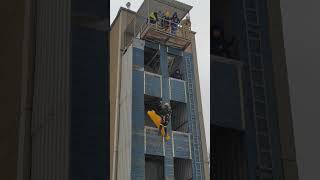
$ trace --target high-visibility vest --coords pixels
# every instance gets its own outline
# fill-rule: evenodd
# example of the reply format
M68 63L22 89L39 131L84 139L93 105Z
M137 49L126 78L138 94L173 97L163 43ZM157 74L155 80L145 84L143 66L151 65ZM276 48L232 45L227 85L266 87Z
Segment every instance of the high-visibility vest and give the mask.
M153 12L149 15L149 19L154 20L156 20L155 12Z

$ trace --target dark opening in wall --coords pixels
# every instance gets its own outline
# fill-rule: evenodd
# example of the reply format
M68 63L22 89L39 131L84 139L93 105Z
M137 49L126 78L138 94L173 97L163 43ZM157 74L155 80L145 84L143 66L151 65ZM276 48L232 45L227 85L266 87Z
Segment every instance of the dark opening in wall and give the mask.
M168 73L171 78L175 78L177 79L184 80L185 76L184 75L184 70L183 66L184 64L181 56L174 55L172 54L168 54L167 58L168 66Z
M186 159L174 158L174 172L175 180L191 180L192 178L192 161L190 159Z
M145 71L157 74L160 74L160 51L158 50L146 47L145 46L144 55L144 67Z
M215 0L214 2L213 9L212 14L213 12L213 22L211 25L211 53L212 55L214 51L213 48L213 33L214 29L218 29L221 30L223 38L224 38L225 42L225 44L228 48L229 56L228 58L237 59L239 59L239 44L241 33L241 8L242 4L241 1L237 0Z
M145 180L164 180L164 159L162 156L158 156L146 155L145 158Z
M171 122L173 131L188 132L188 121L186 108L186 104L184 103L177 102L173 101L171 101L172 113Z

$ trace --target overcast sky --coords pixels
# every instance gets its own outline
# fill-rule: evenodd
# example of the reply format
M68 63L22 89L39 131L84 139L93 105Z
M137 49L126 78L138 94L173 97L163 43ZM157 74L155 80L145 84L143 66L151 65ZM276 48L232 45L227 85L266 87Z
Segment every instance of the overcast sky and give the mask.
M196 32L196 39L198 63L200 80L200 85L201 91L203 112L205 129L206 133L206 138L208 150L210 149L210 61L210 54L209 50L210 46L210 11L210 0L179 0L179 1L187 4L193 6L192 10L190 12L190 17L192 24L192 30ZM131 10L137 11L141 4L142 4L143 0L111 0L110 4L111 6L110 18L110 22L112 23L120 7L125 7L126 2L131 2Z

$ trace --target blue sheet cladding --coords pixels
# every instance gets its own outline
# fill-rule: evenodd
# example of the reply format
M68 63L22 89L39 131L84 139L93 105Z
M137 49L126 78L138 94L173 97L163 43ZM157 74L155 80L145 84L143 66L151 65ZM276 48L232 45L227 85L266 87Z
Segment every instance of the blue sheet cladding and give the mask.
M182 51L179 49L172 47L168 47L167 51L169 55L170 54L178 56L182 56Z
M144 67L144 50L137 48L133 47L133 53L132 51L133 55L132 53L133 57L133 64L141 67Z
M187 92L188 100L187 104L188 118L189 131L191 134L191 141L192 147L191 145L192 159L192 168L193 174L192 172L193 179L198 180L202 180L204 175L202 172L204 172L203 169L203 163L202 165L203 160L201 147L201 141L200 137L201 137L198 119L197 116L198 112L197 107L197 102L195 85L194 66L193 61L192 54L188 53L184 53L183 60L184 58L185 64L186 80Z
M170 122L168 126L168 131L172 137L163 143L163 139L158 134L158 129L149 127L145 128L144 125L153 125L148 123L150 121L146 116L145 118L146 113L144 109L144 94L154 97L161 97L161 100L172 100L185 103L188 102L185 82L180 80L169 78L168 73L167 55L169 52L182 55L182 52L176 49L171 49L162 45L161 46L146 42L145 46L152 46L160 48L160 76L133 69L133 74L132 83L133 87L132 98L132 102L135 106L132 106L132 149L131 178L135 180L138 179L146 179L145 164L145 155L163 156L164 170L164 176L166 180L174 180L174 157L186 159L190 159L190 156L198 157L197 161L193 161L194 167L202 167L201 146L199 130L193 135L199 139L193 142L198 145L198 151L191 152L190 145L193 146L193 145L189 138L189 134L179 132L172 135L171 124ZM133 52L132 57L134 66L143 67L144 50L133 46ZM188 119L193 121L193 124L197 124L197 108L196 106L197 102L194 88L192 91L192 100L193 104L192 108L189 108L188 116L194 117ZM191 170L194 174L193 179L196 180L202 180L204 175L196 169ZM193 79L188 83L195 87L193 64L189 68L191 78ZM192 135L194 129L200 127L197 125L190 131ZM192 54L188 54L189 59L192 63ZM144 121L146 117L147 122Z
M132 156L131 163L131 179L133 180L137 180L144 179L145 175L144 171L145 169L144 142L144 101L143 82L144 72L135 70L133 72L132 80L133 92L132 101L134 104L132 107L132 153L131 158ZM134 51L138 50L135 48L133 48L133 52ZM136 53L133 53L133 58L135 58L134 54Z
M109 129L107 121L108 117L108 111L107 102L108 98L107 73L108 71L106 33L73 25L72 27L71 62L71 87L70 91L71 97L71 113L70 136L70 179L75 180L91 179L93 180L108 179L106 170L109 164L107 156L109 153L108 142L107 140Z
M145 73L145 85L144 83L145 89L145 94L151 96L158 97L162 97L161 90L161 88L162 76L160 76L148 73ZM169 79L170 83L169 96L170 97L169 99L174 101L186 103L187 99L186 98L186 94L185 83L186 82L175 79Z
M226 64L218 62L214 62L213 71L213 81L214 85L213 96L213 124L220 126L232 128L241 129L242 124L241 121L241 107L240 100L239 81L238 72L236 66L231 64Z
M187 134L178 133L174 133L173 135L174 153L174 157L179 158L190 159L191 151L190 153L189 135Z
M151 74L145 73L145 94L148 95L156 97L161 97L161 76L159 76Z
M185 82L183 81L178 80L174 79L170 79L170 93L171 97L170 99L174 101L186 103L186 95Z
M163 139L158 133L158 129L154 128L146 128L146 147L146 154L162 156L164 156L164 154L163 149L164 151L163 144Z

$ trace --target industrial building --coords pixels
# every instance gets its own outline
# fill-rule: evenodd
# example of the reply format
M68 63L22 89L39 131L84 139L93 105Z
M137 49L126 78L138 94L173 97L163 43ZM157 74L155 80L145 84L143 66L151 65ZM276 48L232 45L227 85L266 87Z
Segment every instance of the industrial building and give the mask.
M211 175L213 179L226 180L298 180L298 172L295 148L295 143L291 110L285 53L282 30L280 5L279 1L251 0L215 0L212 11L213 17L211 25L222 29L226 42L236 39L230 48L229 54L217 54L212 48L211 61L211 84L213 94L211 96L211 136L212 140L211 153Z
M181 2L169 0L145 0L137 12L121 7L111 26L110 37L110 126L110 172L112 180L174 180L185 180L189 179L198 180L209 180L209 170L202 111L195 39L195 34L187 24L177 24L174 32L171 22L167 22L159 16L159 20L155 24L147 19L152 12L170 12L171 16L175 11L183 23L187 21L186 16L192 7ZM157 133L159 131L147 115L147 111L156 109L161 101L170 102L172 109L172 118L168 125L169 141ZM173 77L173 73L178 68L182 73L182 78ZM169 23L168 29L165 28L165 23Z
M0 61L1 86L0 107L0 180L7 180L95 180L108 179L109 161L108 163L109 144L106 140L109 132L108 120L109 116L108 97L109 90L108 83L108 54L109 6L108 1L100 0L25 0L21 1L1 1L1 18L6 25L1 28L1 39L3 43Z

